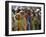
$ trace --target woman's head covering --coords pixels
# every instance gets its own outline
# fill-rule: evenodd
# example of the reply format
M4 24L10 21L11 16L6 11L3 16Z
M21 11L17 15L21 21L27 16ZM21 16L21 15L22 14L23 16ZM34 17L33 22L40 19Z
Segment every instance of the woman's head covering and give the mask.
M22 9L19 13L22 15L24 15L24 11Z

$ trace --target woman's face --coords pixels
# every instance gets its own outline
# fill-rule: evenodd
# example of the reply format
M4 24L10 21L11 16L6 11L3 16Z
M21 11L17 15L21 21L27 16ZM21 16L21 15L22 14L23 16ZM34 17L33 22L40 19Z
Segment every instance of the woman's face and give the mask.
M23 17L24 13L24 12L20 12L20 13Z
M21 16L17 14L16 17L17 19L21 19Z

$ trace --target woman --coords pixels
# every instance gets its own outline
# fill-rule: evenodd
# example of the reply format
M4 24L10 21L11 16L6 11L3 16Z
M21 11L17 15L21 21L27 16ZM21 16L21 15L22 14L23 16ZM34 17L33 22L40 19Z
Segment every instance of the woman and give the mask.
M27 23L25 18L24 15L25 12L22 10L20 11L21 17L21 22L22 28L23 30L27 30Z
M16 24L17 26L18 31L26 30L26 21L24 17L24 13L25 12L21 11L20 12L16 14L15 26Z

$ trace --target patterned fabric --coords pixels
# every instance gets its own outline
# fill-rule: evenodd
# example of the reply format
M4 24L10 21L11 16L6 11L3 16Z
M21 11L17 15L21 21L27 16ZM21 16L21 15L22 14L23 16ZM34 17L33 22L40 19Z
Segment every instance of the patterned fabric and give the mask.
M21 20L15 20L15 24L17 28L18 26L17 30L20 30L18 31L23 30L24 30L25 23L25 19L23 18L19 19Z
M33 17L32 24L32 29L35 30L38 28L38 19L35 17Z

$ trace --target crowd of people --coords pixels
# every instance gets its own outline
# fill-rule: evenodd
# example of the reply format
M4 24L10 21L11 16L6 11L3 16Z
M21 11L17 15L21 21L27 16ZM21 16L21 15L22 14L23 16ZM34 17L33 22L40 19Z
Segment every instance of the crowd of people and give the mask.
M41 29L41 9L38 7L39 8L35 7L26 7L20 6L22 7L16 7L13 9L12 7L12 31L20 31L33 30L37 30Z

